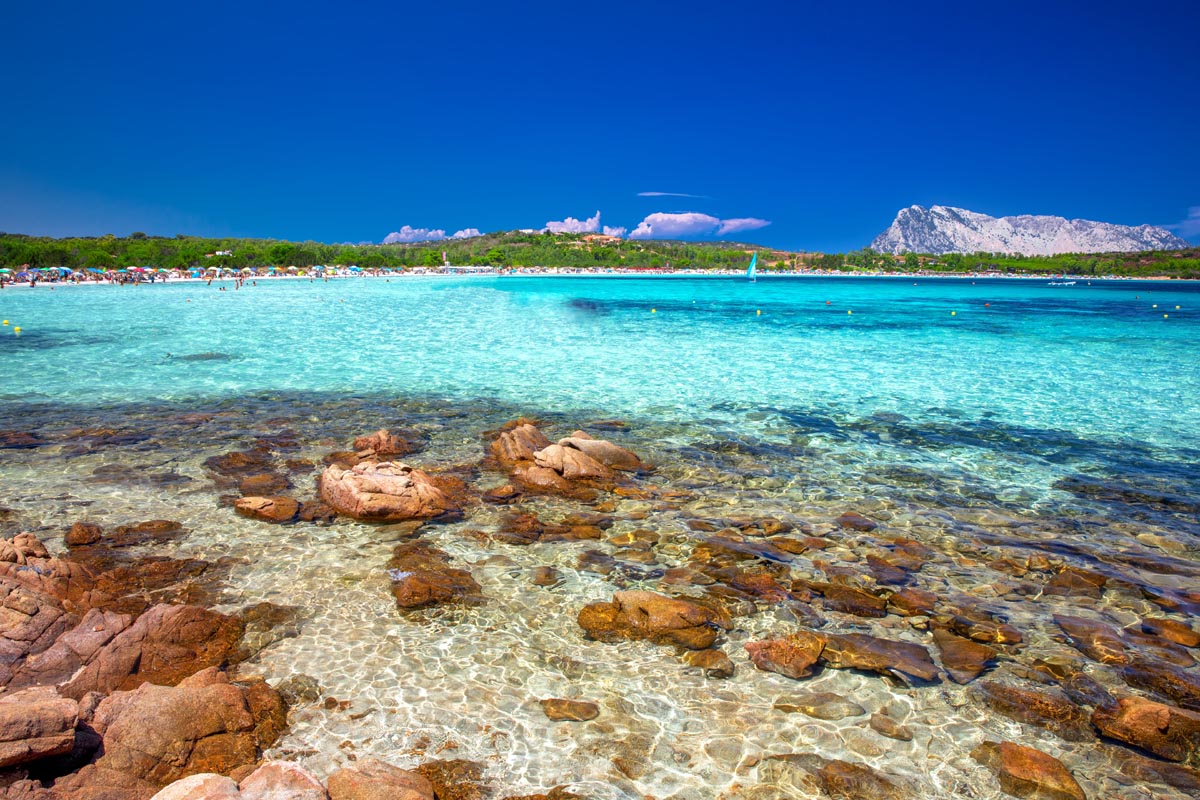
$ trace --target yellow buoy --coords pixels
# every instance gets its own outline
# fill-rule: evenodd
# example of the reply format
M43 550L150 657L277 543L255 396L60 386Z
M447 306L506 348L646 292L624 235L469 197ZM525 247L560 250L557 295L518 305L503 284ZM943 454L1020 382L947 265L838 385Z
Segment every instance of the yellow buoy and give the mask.
M956 311L952 311L951 314L951 316L956 316Z
M15 326L14 328L14 332L18 333L21 332L22 328L19 326Z
M652 308L651 311L651 313L656 313L656 308Z
M1164 314L1163 317L1164 319L1168 319L1169 317L1169 315L1168 314ZM19 328L18 329L19 331Z
M756 315L761 315L761 310L756 310Z
M9 320L6 319L2 321L4 326L8 326L9 324Z
M1178 305L1176 305L1175 308L1175 310L1180 310L1180 306Z
M1157 309L1158 307L1157 303L1152 306L1152 308Z
M848 310L847 313L848 315L852 315L852 310Z

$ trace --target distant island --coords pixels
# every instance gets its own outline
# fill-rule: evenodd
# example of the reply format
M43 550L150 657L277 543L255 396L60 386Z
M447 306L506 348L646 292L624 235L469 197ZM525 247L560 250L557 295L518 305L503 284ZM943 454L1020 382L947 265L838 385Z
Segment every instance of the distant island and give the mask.
M760 271L814 271L854 274L948 274L993 273L1015 275L1053 275L1200 278L1200 248L1138 252L1121 252L1028 256L987 252L934 254L908 253L900 255L866 249L845 253L794 252L744 243L620 239L600 234L553 233L512 231L491 233L466 239L397 244L331 244L261 239L151 236L147 235L53 238L0 233L0 266L15 272L26 266L41 269L60 267L78 271L105 271L140 266L170 269L221 267L232 269L324 265L355 265L365 269L435 268L443 265L658 270L745 270L752 252L758 252Z
M1186 249L1192 247L1189 243L1162 227L1147 225L1132 226L1047 215L1018 215L998 218L965 209L936 205L929 208L916 205L900 210L892 224L872 241L870 250L898 255L911 252L938 255L957 253L999 252L1029 256L1047 256L1076 253L1121 253Z

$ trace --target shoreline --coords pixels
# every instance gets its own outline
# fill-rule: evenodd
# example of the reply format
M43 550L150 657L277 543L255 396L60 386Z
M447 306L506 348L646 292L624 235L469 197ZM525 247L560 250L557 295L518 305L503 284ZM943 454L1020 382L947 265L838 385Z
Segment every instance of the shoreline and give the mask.
M484 278L640 278L665 279L692 278L745 278L743 271L690 270L652 271L575 270L568 268L546 268L511 272L441 272L374 274L334 274L318 278L306 275L246 276L249 281L307 281L312 283L348 279ZM761 272L758 277L764 279L790 278L899 279L1040 281L1077 283L1110 282L1200 283L1200 279L1176 278L1169 276L1146 276L1016 275L985 273L863 273L811 271ZM3 290L77 286L145 286L185 284L237 283L238 277L219 277L210 278L181 277L153 281L130 281L125 283L99 280L79 281L40 281L32 285L27 281L4 283Z

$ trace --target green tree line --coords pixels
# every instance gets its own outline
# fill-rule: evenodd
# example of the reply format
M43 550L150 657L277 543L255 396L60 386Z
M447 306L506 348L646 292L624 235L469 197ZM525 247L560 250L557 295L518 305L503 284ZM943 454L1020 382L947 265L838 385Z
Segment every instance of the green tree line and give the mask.
M797 253L737 243L628 240L590 241L579 234L528 233L518 231L493 233L469 239L397 244L334 244L246 238L162 237L145 235L55 238L0 233L0 267L67 267L73 269L116 269L134 266L174 268L354 265L367 269L428 267L441 265L444 251L451 264L515 267L577 267L715 269L746 269L752 249L758 252L760 268L767 271L800 267L849 272L915 273L919 271L949 273L988 272L1040 275L1067 274L1091 276L1113 275L1134 277L1165 276L1200 279L1200 249L1126 254L1075 254L1029 257L992 253L896 256L861 250L843 254Z

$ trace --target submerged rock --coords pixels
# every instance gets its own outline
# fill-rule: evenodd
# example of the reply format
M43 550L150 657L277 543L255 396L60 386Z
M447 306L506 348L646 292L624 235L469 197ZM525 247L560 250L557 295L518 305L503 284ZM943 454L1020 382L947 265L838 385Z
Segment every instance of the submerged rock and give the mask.
M818 692L812 694L784 696L775 700L773 707L778 710L791 713L798 712L818 719L834 721L866 714L866 709L842 696L832 692Z
M483 779L484 767L478 763L461 759L437 760L428 761L418 766L415 771L431 782L437 800L484 800L492 795L492 788L489 783Z
M468 570L450 567L450 555L424 542L403 543L394 548L392 557L388 564L388 573L392 581L392 594L401 609L413 609L452 602L474 604L485 602L481 588Z
M579 613L578 622L589 638L605 642L646 639L661 644L670 644L693 650L700 650L712 646L720 632L731 629L732 621L727 611L681 598L674 598L646 591L624 591L614 593L612 603L598 602L587 605Z
M941 629L934 629L933 634L935 642L940 652L942 662L952 680L960 684L966 684L978 677L987 667L988 663L997 655L997 651L991 647L960 637Z
M733 662L722 650L715 648L709 648L696 651L690 651L683 655L683 659L688 665L702 670L709 678L728 678L732 676L735 670Z
M1183 762L1193 766L1200 766L1200 713L1185 710L1137 697L1120 698L1115 708L1098 707L1092 714L1092 723L1106 736L1141 748L1169 761Z
M1073 645L1090 658L1101 663L1116 664L1124 664L1129 661L1128 648L1115 627L1102 622L1073 616L1055 614L1053 619L1067 635Z
M870 717L869 724L872 729L883 736L900 741L911 741L914 735L910 729L883 713L877 712Z
M971 754L973 758L993 772L997 777L1003 790L1014 797L1042 800L1087 800L1084 792L1067 768L1057 759L1041 751L1014 743L985 741L975 748Z
M834 668L850 668L911 677L926 681L937 679L938 671L926 648L917 644L884 639L863 634L824 634L825 644L820 656L822 662Z
M1045 692L1003 685L990 681L983 681L975 686L975 696L990 709L1020 722L1048 729L1065 740L1074 742L1093 741L1095 737L1088 713L1064 698Z
M1138 659L1126 665L1122 671L1125 681L1131 686L1149 691L1167 699L1185 709L1200 711L1200 676L1166 663L1145 659Z
M549 719L557 721L586 721L596 718L599 714L599 707L594 702L554 698L555 699L544 699L539 701L543 711Z
M261 497L257 496L249 496L237 499L234 504L235 512L240 515L273 523L289 523L294 521L299 513L301 505L297 500L280 496Z
M809 677L818 661L825 644L824 638L818 634L805 631L799 631L785 637L746 643L745 648L751 660L759 670L777 673L793 679L799 679Z
M431 519L461 512L461 505L448 494L426 473L403 464L391 462L363 462L348 470L336 464L326 467L319 480L319 490L322 500L339 513L361 520L393 522L414 519Z
M1163 618L1147 618L1142 621L1142 630L1151 633L1181 645L1192 648L1200 647L1200 633L1184 623L1174 620Z
M361 455L371 455L387 457L404 456L417 452L420 448L417 444L405 438L386 429L382 429L374 433L356 438L353 443L353 449Z
M844 800L909 800L915 796L892 779L866 765L831 759L805 753L767 756L758 766L759 785L788 785L803 789L809 787L805 796L812 796L811 790L819 787L828 797Z

